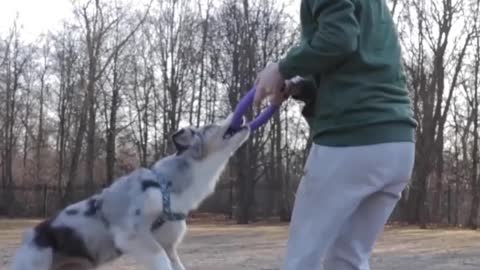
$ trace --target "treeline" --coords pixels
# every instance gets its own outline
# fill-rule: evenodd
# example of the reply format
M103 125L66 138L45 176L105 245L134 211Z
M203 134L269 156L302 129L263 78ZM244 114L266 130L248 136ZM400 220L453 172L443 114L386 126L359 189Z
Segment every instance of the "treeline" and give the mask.
M280 58L299 38L298 20L289 16L286 7L273 0L197 0L193 1L181 0L154 1L134 6L120 2L92 0L74 2L71 20L63 23L60 30L39 37L37 42L28 44L23 37L21 28L13 22L9 33L0 33L0 216L26 216L50 214L63 205L91 194L138 166L149 166L156 160L173 152L169 135L182 126L209 123L227 115L252 85L257 72L269 62ZM431 223L477 226L479 198L478 78L480 59L479 5L478 1L446 0L423 1L399 0L389 2L404 49L404 61L416 118L419 124L417 135L417 153L414 176L392 219L426 226ZM204 205L203 210L221 212L242 223L274 216L286 221L290 218L296 186L301 177L309 146L308 129L300 114L301 105L291 101L265 127L257 131L230 163L214 196Z

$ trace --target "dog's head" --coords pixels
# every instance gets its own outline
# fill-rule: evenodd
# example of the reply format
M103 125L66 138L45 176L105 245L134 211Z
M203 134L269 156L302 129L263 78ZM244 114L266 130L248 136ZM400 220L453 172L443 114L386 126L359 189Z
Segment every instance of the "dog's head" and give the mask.
M173 134L172 139L177 151L177 155L183 155L198 161L215 157L215 156L227 158L233 154L247 139L249 137L250 131L248 127L244 127L236 132L229 132L229 128L233 117L231 115L225 119L214 124L211 124L196 128L193 127L183 128Z

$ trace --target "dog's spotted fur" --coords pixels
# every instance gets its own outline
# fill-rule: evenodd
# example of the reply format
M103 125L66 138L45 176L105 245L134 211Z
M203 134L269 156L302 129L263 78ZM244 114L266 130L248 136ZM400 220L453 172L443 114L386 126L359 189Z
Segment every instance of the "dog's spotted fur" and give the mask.
M195 208L209 195L214 191L215 185L229 158L245 141L249 135L249 129L243 129L229 138L225 137L231 118L218 124L195 128L182 129L173 135L173 140L178 150L176 154L160 160L150 169L139 169L119 179L96 195L69 206L50 219L43 221L25 234L23 242L16 254L11 266L11 270L82 270L93 269L124 255L132 256L150 269L164 269L185 270L176 250L186 231L186 221L173 221L162 219L163 206L159 175L172 182L170 198L171 210L177 213L187 213Z

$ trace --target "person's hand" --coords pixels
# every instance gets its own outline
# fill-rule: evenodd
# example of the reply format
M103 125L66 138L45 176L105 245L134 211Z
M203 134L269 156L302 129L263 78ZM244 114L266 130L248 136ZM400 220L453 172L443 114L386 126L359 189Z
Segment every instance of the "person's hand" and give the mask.
M276 105L280 105L288 96L282 91L284 87L284 79L279 70L278 63L272 63L263 69L258 75L255 83L256 91L254 101L254 107L259 108L261 104L265 97L270 96L270 100L271 104Z

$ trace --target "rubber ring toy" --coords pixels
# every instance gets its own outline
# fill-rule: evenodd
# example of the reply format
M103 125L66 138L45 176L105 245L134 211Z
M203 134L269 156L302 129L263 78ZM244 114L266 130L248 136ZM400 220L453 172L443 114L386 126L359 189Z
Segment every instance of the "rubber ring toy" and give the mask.
M253 104L256 89L254 86L242 99L237 105L234 112L233 119L231 123L230 129L234 132L242 128L243 121L243 117L246 113L249 107ZM266 109L261 112L255 119L250 122L246 124L250 129L252 131L256 130L261 126L265 124L274 114L279 109L279 105L269 105Z

